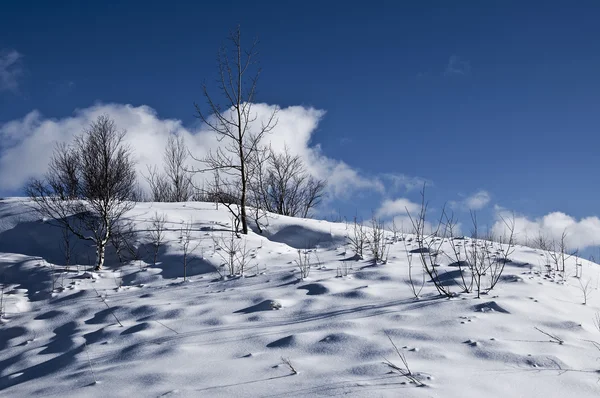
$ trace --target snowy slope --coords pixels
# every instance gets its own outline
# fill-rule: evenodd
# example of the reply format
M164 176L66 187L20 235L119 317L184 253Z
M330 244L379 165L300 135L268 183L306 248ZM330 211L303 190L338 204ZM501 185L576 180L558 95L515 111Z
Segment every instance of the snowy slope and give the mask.
M126 216L134 221L139 240L145 241L154 213L165 214L168 220L167 242L155 268L139 260L120 267L114 255L108 257L106 270L97 273L87 272L93 251L80 243L76 257L79 264L66 270L61 264L60 232L38 218L20 198L0 200L0 281L6 285L3 297L6 314L0 327L0 396L208 396L279 397L283 396L456 397L600 397L600 353L590 341L600 341L600 333L594 325L595 314L600 311L599 266L583 260L583 281L590 281L591 293L585 306L575 271L575 259L570 260L566 281L544 275L542 251L518 246L505 270L503 280L490 294L478 299L471 293L448 299L439 297L428 282L420 300L413 299L407 283L407 254L403 242L392 243L388 263L373 265L369 259L357 261L346 242L347 225L270 215L268 228L263 235L252 233L245 239L249 262L244 277L221 279L216 271L223 261L213 238L227 235L230 221L226 210L207 203L165 204L141 203ZM184 283L180 237L182 224L193 222L193 258ZM385 360L404 366L388 337L397 345L422 388L393 372ZM311 248L310 258L314 265L307 280L299 280L298 249ZM560 344L534 328L559 337L564 343ZM51 272L59 272L52 292ZM347 276L337 277L343 267L350 268ZM289 359L297 375L281 359ZM443 261L440 270L453 271Z

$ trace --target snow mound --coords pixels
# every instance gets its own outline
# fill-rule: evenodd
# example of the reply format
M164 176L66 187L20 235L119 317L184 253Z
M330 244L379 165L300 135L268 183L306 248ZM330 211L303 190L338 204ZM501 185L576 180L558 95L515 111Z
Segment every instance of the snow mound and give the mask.
M366 249L360 259L346 242L347 225L268 214L264 235L252 232L238 240L246 249L244 272L228 276L224 249L217 250L215 241L230 237L231 220L226 209L207 203L140 203L125 216L132 222L141 258L120 263L114 252L107 254L105 270L92 273L93 248L79 242L79 252L68 267L59 249L60 235L49 222L38 219L23 198L0 200L0 282L4 287L0 325L0 389L5 396L31 396L90 397L123 396L298 397L311 396L452 397L569 396L600 397L597 368L600 354L592 342L600 342L594 319L600 310L599 265L572 257L564 275L548 276L539 264L540 251L517 245L495 289L488 291L489 275L483 276L481 298L458 287L462 276L470 277L465 267L442 257L436 269L442 282L456 294L450 298L440 296L428 278L423 279L419 255L412 255L411 276L419 297L409 283L409 263L405 246L390 239L388 263L375 265ZM164 242L154 266L148 234L155 213L164 214L168 222ZM188 253L184 282L184 255L180 241L181 224L191 222L194 252ZM302 277L297 266L298 250L310 250L311 273ZM575 273L577 260L582 265L583 281L591 287L586 306ZM403 377L389 365L404 367L404 358L415 380ZM451 253L450 241L442 240L440 253ZM408 237L409 249L415 251L414 237ZM415 379L426 385L418 389Z

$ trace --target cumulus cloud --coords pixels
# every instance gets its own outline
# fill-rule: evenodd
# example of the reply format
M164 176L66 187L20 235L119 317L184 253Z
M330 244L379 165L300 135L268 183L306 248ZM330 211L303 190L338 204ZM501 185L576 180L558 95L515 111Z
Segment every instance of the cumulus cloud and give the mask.
M454 209L465 210L480 210L484 208L489 204L491 200L491 196L488 192L484 190L480 190L460 201L453 201L449 202L450 206Z
M46 119L38 111L32 111L23 118L0 125L0 137L2 147L0 153L0 179L3 189L16 190L22 188L29 178L41 176L46 169L55 144L69 142L101 114L108 114L115 120L118 128L128 130L127 141L134 149L139 168L145 169L145 163L155 164L160 162L163 149L166 143L169 132L184 130L178 120L159 120L152 109L144 106L138 107L111 104L107 105L99 105L76 111L73 116L60 119Z
M409 200L405 198L400 198L393 200L384 200L376 212L376 217L382 217L386 218L400 215L404 216L408 213L413 214L419 211L420 205Z
M388 199L383 201L375 213L376 217L385 219L387 228L391 228L393 223L396 229L404 233L415 233L413 222L417 222L421 209L421 204L413 202L405 197L392 200ZM427 217L423 225L425 235L435 233L438 228L438 220ZM455 223L453 230L454 236L461 236L462 227L461 223Z
M483 208L488 205L491 199L490 194L486 191L482 190L469 197L465 201L465 205L470 209L474 210L478 210Z
M22 74L22 70L21 63L22 55L18 52L14 50L6 50L4 51L0 51L0 92L7 91L17 92L19 85L19 79Z
M174 133L181 134L190 150L197 158L201 158L225 142L219 142L216 135L204 126L193 128L184 127L180 120L160 118L155 110L147 106L137 106L118 104L100 104L75 111L73 116L60 119L46 119L38 111L32 111L23 118L0 125L0 173L1 189L16 192L32 177L40 177L45 171L53 149L57 143L69 142L101 114L107 114L114 119L119 128L127 130L126 141L133 147L139 173L145 173L148 165L162 167L162 156L169 134ZM325 112L314 108L295 106L280 109L276 106L264 104L253 104L257 125L266 120L273 111L277 110L278 125L265 138L265 144L270 144L275 151L282 151L287 146L292 153L301 156L305 161L309 172L315 176L327 179L329 193L338 198L347 196L356 190L365 189L383 192L385 185L378 179L367 176L342 161L332 159L323 154L320 147L311 142L312 136Z
M600 219L595 216L578 219L561 212L553 212L541 217L533 219L522 215L514 215L514 226L516 237L519 243L524 244L530 243L537 237L541 235L547 239L558 241L563 233L566 232L566 242L569 247L575 249L583 249L600 245ZM496 216L497 220L493 227L493 232L499 236L505 235L508 231L507 225L513 218L513 213L501 207L496 207Z

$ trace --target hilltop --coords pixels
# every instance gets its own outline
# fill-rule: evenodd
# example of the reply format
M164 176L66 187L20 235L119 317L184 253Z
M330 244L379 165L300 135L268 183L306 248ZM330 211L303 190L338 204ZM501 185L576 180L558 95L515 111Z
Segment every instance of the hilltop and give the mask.
M211 203L140 203L126 215L135 243L134 253L121 264L114 250L107 255L105 270L93 272L93 249L75 241L71 265L65 266L60 229L33 212L25 198L0 200L0 279L4 312L0 334L0 390L8 396L226 396L289 396L458 397L557 396L596 397L600 395L600 349L600 326L594 323L600 308L600 265L571 257L563 274L546 267L548 255L542 250L516 245L495 288L477 300L475 293L461 294L456 282L459 270L451 260L449 239L442 240L437 266L446 284L458 294L443 298L427 280L418 300L414 298L407 280L410 260L420 279L416 240L409 234L386 233L387 261L374 263L366 252L361 260L347 244L353 225L267 214L265 231L238 238L232 235L228 211ZM165 217L165 236L154 265L150 234L157 215ZM245 269L232 277L226 264L231 253ZM463 246L482 244L466 237ZM583 305L585 284L588 304ZM184 253L187 263L184 282Z

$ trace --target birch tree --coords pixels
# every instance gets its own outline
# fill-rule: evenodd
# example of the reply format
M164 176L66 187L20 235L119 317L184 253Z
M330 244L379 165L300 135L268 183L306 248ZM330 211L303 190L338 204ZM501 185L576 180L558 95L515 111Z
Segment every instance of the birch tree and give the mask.
M81 239L92 242L96 249L95 270L101 270L104 264L106 247L117 224L126 212L133 208L136 185L135 165L130 148L124 144L125 131L119 131L114 121L107 115L101 115L70 145L58 145L55 150L45 177L32 180L26 188L26 192L41 215L54 221Z

